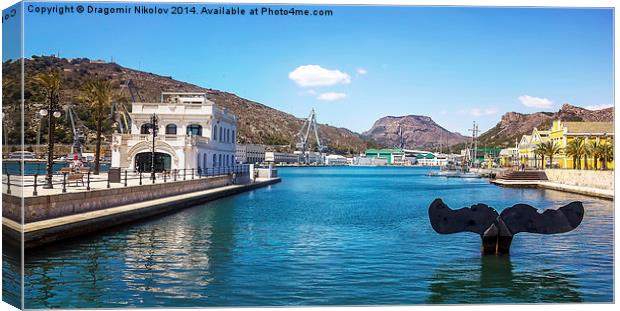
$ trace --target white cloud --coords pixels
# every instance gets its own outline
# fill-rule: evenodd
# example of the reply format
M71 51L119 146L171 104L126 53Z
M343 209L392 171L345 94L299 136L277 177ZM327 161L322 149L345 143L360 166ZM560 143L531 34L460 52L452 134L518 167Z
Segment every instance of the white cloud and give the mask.
M360 67L361 68L357 68L357 70L356 70L359 75L364 75L368 73L369 72L365 69Z
M612 104L606 104L601 105L592 105L586 106L583 108L590 110L600 110L612 107L614 107L614 105Z
M468 112L470 115L478 117L483 116L493 115L497 113L497 111L496 109L491 107L492 108L487 108L483 109L479 108L474 108L468 111Z
M300 86L304 87L321 86L327 86L339 84L347 84L351 82L351 77L346 73L336 70L332 70L324 68L318 65L304 65L298 67L289 73L288 77Z
M554 103L550 100L546 98L535 97L527 95L523 95L518 97L519 101L525 106L527 107L544 108L551 108L553 104Z
M330 92L326 92L328 93L323 93L318 96L317 98L318 100L327 101L334 101L342 99L346 97L347 95L344 93Z

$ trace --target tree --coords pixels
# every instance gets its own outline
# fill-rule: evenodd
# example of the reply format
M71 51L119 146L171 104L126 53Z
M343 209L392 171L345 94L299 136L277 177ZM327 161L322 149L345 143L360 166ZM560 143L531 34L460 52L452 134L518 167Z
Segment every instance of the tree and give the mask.
M584 158L584 167L587 171L589 169L588 158L592 156L593 152L590 145L586 143L586 141L585 139L582 145L582 149L581 151Z
M580 165L582 153L582 149L583 139L579 137L574 138L574 139L567 143L565 150L565 153L567 157L572 157L573 161L573 169L577 169Z
M602 157L601 149L601 145L600 141L596 140L592 140L594 141L591 141L588 147L589 151L589 155L593 158L594 162L594 170L598 170L598 162Z
M551 166L553 163L553 156L558 154L561 150L560 146L554 142L552 141L546 141L548 142L543 142L538 145L536 151L541 157L543 160L543 164L542 168L544 169L545 168L544 164L544 158L545 156L549 157Z
M537 164L536 155L540 156L541 160L541 169L544 169L544 163L545 155L542 146L543 143L540 143L536 148L534 151L535 159L536 166Z
M608 142L600 144L600 150L599 150L601 158L602 165L602 169L605 170L607 169L607 163L611 160L613 160L613 155L614 151L613 144L612 144Z
M102 130L104 119L106 119L106 112L109 111L112 103L116 97L114 94L114 87L111 81L103 80L93 80L84 84L80 95L80 99L87 103L92 108L92 115L96 123L96 146L94 160L94 175L98 175L100 167L101 142L102 138Z

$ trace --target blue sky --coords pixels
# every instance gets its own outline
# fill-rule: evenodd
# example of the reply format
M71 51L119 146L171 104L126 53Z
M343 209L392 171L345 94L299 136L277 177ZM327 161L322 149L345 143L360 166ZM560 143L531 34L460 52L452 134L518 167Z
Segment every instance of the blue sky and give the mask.
M482 132L494 126L505 112L557 111L565 101L580 106L605 106L613 104L613 11L608 9L471 8L448 7L379 7L317 6L310 9L333 9L332 17L250 16L93 15L89 14L43 15L25 12L25 56L60 53L61 57L113 58L120 65L164 75L206 87L227 91L303 118L315 107L319 122L344 127L359 132L369 129L375 120L383 116L412 114L427 115L446 128L466 134L473 121L479 121ZM108 6L131 5L116 3Z

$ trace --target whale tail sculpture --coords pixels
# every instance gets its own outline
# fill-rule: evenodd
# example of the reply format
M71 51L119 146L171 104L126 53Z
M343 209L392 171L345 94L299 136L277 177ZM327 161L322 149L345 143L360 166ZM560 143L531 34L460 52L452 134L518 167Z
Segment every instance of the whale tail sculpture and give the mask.
M521 232L545 234L551 234L568 232L578 227L584 217L584 210L582 202L574 202L554 210L549 209L540 214L536 208L526 204L517 204L504 210L500 214L494 209L484 204L478 204L455 210L450 209L441 199L434 199L429 208L429 217L433 229L440 234L447 234L461 232L471 232L479 234L482 240L482 254L509 254L510 246L514 235Z

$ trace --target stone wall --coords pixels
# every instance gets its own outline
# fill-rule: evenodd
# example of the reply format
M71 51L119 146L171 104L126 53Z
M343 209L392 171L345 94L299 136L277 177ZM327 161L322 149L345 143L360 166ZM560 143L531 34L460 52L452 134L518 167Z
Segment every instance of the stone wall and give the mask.
M26 223L108 208L187 193L194 192L225 186L231 184L231 176L220 176L201 179L171 182L156 184L99 190L24 198L24 222ZM14 196L3 194L2 199L3 216L19 222L20 218L21 198Z
M614 190L614 171L577 170L569 169L546 169L545 172L549 180L553 182L569 185L587 187L609 190Z

